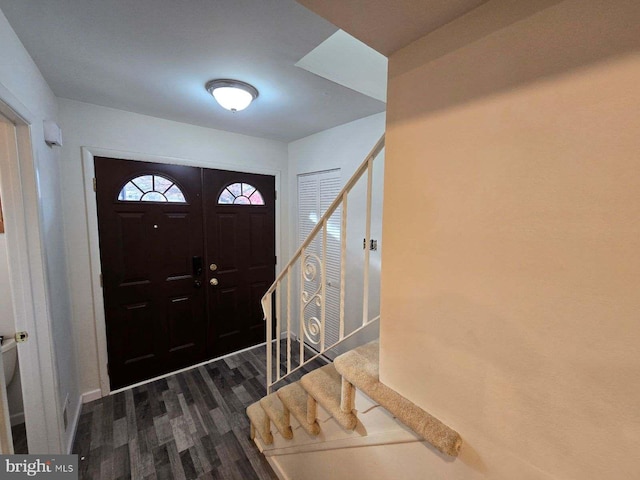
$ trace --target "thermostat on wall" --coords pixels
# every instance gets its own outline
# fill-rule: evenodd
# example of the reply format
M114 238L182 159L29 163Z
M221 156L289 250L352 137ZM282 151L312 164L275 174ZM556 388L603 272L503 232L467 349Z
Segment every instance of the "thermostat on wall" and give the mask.
M44 120L44 138L47 145L52 146L62 146L62 133L60 128L55 122L48 120Z

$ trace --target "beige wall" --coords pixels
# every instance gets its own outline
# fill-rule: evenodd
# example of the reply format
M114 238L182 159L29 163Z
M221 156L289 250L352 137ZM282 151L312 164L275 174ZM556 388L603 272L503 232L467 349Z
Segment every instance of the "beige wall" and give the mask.
M450 463L426 448L424 478L577 479L638 478L640 439L640 292L640 19L640 1L612 0L604 1L491 2L390 57L385 188L382 293L382 380L460 432L466 442L460 458Z

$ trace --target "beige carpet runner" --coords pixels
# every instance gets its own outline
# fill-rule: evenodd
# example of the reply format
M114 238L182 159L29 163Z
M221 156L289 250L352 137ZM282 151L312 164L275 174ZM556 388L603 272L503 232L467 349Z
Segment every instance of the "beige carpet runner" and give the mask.
M390 412L399 420L431 444L440 451L451 456L457 456L462 443L460 435L431 415L379 381L379 346L377 341L348 352L336 358L334 362L336 369L342 377Z
M356 387L391 413L400 421L440 451L454 457L458 455L462 442L460 435L437 419L384 384L379 381L379 343L375 341L357 348L337 357L333 363L317 369L307 374L299 381L284 387L248 407L247 414L251 422L251 434L253 440L257 433L264 444L268 445L272 443L271 422L285 439L291 439L293 434L290 424L290 414L294 416L304 430L311 435L316 435L321 431L317 419L317 403L325 408L338 423L346 430L353 430L358 422L354 409Z

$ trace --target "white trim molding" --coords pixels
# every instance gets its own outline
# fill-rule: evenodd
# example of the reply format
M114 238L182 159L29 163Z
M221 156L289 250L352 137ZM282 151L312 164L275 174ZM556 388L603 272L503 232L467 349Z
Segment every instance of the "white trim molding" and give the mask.
M26 423L29 451L40 453L59 453L63 451L63 427L58 395L57 370L51 332L51 315L47 293L46 263L40 222L37 177L31 127L36 117L5 87L0 83L0 113L14 126L15 138L9 145L9 155L0 155L0 164L7 243L9 252L10 280L16 327L17 331L25 330L32 334L30 341L18 347Z
M96 389L86 392L81 395L81 402L82 404L89 403L98 399L102 398L102 394L101 389Z

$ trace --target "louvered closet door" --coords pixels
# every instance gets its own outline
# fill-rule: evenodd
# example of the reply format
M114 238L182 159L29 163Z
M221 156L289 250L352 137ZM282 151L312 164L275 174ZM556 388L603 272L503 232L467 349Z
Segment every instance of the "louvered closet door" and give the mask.
M302 243L340 192L341 186L340 169L302 175L298 175L298 244ZM327 231L326 260L325 316L325 345L330 345L338 341L339 335L340 269L340 241L341 213L339 209L329 218ZM320 277L322 254L322 234L320 233L306 251L305 262L317 270L317 275L308 275L302 279L304 290L309 296L310 300L304 311L304 323L310 332L309 326L321 318L321 309L311 296L316 292L320 293ZM320 345L320 338L311 335L306 337L306 343L317 349Z

